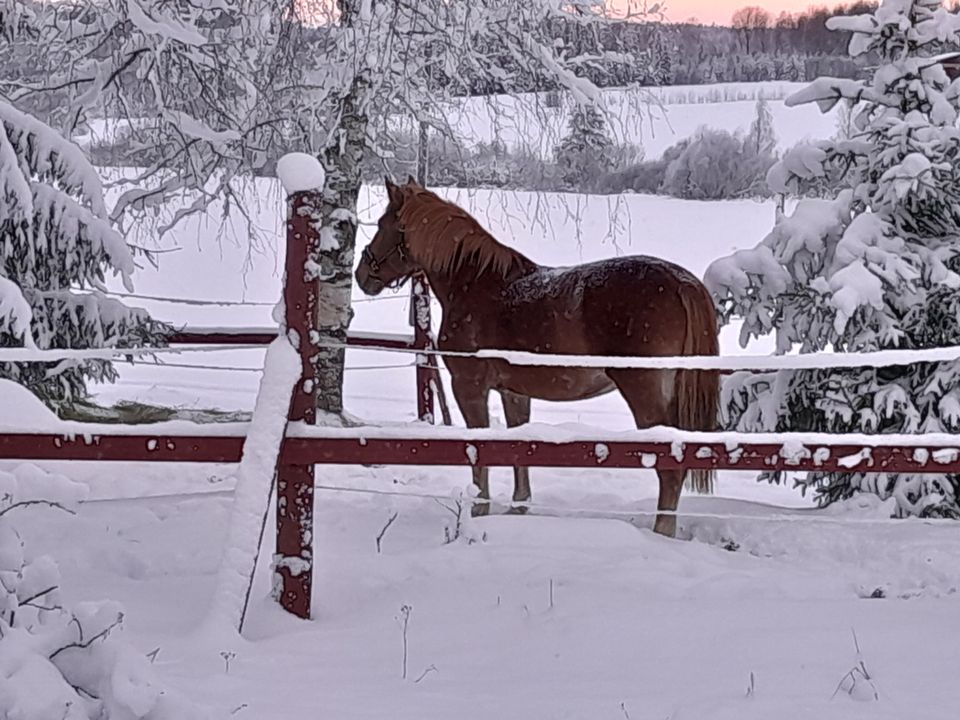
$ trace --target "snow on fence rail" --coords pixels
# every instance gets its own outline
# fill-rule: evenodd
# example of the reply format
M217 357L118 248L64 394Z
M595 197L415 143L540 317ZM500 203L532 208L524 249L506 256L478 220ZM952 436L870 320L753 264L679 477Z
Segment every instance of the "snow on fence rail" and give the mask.
M317 287L304 281L303 265L318 242L319 194L311 191L291 193L288 206L285 302L287 322L298 342L302 373L292 403L277 468L277 556L275 581L281 606L302 618L310 615L313 557L313 496L317 464L377 464L659 468L960 473L960 435L874 435L700 433L660 427L624 433L580 427L527 426L508 430L455 430L434 428L426 424L342 429L313 426L316 406L313 359L319 342L310 324L316 319ZM147 426L129 426L64 423L52 428L11 428L0 436L0 459L239 463L249 434L247 424L200 425L181 421ZM832 355L649 358L569 356L485 350L475 355L529 365L702 369L720 371L871 367L960 360L960 346L931 350ZM355 332L346 346L416 354L418 418L433 421L434 388L440 388L435 356L463 354L445 353L432 348L428 320L430 299L424 282L416 285L412 301L417 321L412 337ZM277 339L277 328L184 328L170 339L174 345L191 345L190 352L211 351L228 344L232 348L258 348ZM0 362L44 362L69 358L110 358L184 352L184 347L92 350L0 349Z
M223 346L244 345L267 345L278 336L277 326L253 326L249 327L221 326L211 327L191 326L184 328L170 336L168 340L171 345L219 345ZM347 348L359 347L372 349L418 351L418 346L415 334L404 334L352 331L348 336Z
M210 299L153 295L114 291L98 291L107 296L164 303L206 307L275 307L276 303L261 301L230 300L224 299ZM353 304L402 300L406 301L410 298L402 295L384 295L379 297L361 298L352 299Z
M421 344L414 335L368 332L353 332L346 343L318 342L313 346L327 348L354 348L437 357L465 357L503 360L512 364L528 366L651 369L716 370L724 373L741 372L771 372L781 370L837 369L870 367L877 368L909 365L917 363L936 363L960 360L960 345L920 350L888 350L852 353L822 353L791 355L683 356L658 356L654 357L573 355L491 349L469 352L443 350ZM197 345L189 351L216 351L218 346L230 346L234 349L254 349L267 344L277 337L277 327L189 327L170 335L170 345ZM70 359L105 359L185 352L177 347L144 347L138 348L70 349L0 348L0 362L43 362Z

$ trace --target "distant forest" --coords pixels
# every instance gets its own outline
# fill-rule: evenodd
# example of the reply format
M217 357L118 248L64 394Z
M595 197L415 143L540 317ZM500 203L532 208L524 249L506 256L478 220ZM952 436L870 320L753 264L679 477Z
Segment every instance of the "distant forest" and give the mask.
M874 12L879 3L863 0L831 7L816 6L798 13L781 13L776 17L759 6L746 6L733 13L729 26L723 27L687 23L661 26L669 59L669 76L661 78L664 84L698 84L720 82L779 80L812 80L819 76L857 77L859 64L850 59L847 52L849 33L834 32L826 28L826 20L835 15L851 15ZM949 0L946 4L952 10L960 9L960 0Z
M850 33L828 31L825 21L832 16L871 13L879 5L876 1L859 0L831 7L817 6L801 12L773 15L759 6L746 6L733 13L728 26L706 25L693 23L639 22L615 23L600 30L605 47L612 52L624 49L648 51L650 62L640 67L597 67L584 72L600 86L619 86L637 83L645 85L691 85L724 82L754 82L774 80L808 81L824 75L853 78L859 75L862 65L870 62L869 57L858 63L849 57L847 50ZM563 44L562 51L572 56L581 53L589 43L580 36L597 29L569 22L556 28L556 34ZM523 87L498 87L470 83L469 93L478 94L549 88L550 83L536 78L525 78ZM953 8L960 7L960 0L949 0L947 4Z
M851 60L846 50L850 35L826 29L826 19L839 14L851 15L874 11L878 3L865 1L831 7L813 7L800 13L782 13L776 17L758 6L748 6L736 11L731 18L730 26L707 26L687 23L660 26L668 59L669 71L666 77L658 77L662 84L699 84L719 82L750 82L772 80L811 80L821 75L856 77L859 72L858 64Z

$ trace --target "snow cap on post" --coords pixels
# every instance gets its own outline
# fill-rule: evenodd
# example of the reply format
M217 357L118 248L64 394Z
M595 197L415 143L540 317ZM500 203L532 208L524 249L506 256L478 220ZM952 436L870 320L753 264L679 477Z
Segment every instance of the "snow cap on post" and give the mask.
M314 190L319 190L323 188L325 181L325 172L318 159L306 153L294 152L282 156L277 164L277 175L287 195Z

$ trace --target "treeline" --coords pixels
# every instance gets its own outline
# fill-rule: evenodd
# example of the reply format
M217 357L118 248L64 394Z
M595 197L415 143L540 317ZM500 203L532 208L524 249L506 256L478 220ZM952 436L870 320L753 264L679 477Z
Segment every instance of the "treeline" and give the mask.
M826 30L826 20L833 15L871 12L877 3L866 0L829 9L823 7L792 14L784 13L775 18L759 7L747 7L735 13L730 26L709 26L693 23L637 22L583 23L567 18L549 18L547 35L556 39L552 47L565 58L595 55L598 42L609 55L628 54L639 61L628 63L595 61L582 65L578 73L602 87L620 87L635 84L648 85L701 84L721 82L758 82L770 80L805 81L824 75L856 77L859 66L848 57L846 50L850 34ZM485 46L470 44L470 52L501 69L496 80L475 72L469 62L451 70L435 69L431 82L455 95L490 95L558 89L555 79L541 75L498 47L494 39ZM315 52L331 39L325 28L305 29L305 47Z
M826 28L826 20L835 15L852 15L872 12L878 3L872 0L857 0L831 8L815 7L796 13L782 13L776 17L758 6L748 6L734 13L729 26L709 26L696 23L622 22L599 27L558 20L552 31L561 53L572 57L583 54L595 45L597 34L605 50L611 53L628 51L646 60L630 66L596 65L584 67L583 74L600 86L651 85L691 85L724 82L759 82L773 80L808 81L820 76L857 77L861 71L859 65L848 57L849 33L831 31ZM521 72L512 78L514 85L510 87L467 81L469 94L481 94L552 89L553 85L546 79L522 76ZM510 67L511 59L504 58L505 67Z

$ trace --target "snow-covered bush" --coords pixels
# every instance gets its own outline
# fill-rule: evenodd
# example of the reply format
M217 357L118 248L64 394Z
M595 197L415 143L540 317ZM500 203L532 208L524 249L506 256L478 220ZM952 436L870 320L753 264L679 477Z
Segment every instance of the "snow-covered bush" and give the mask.
M757 143L752 136L744 136L717 129L701 128L675 159L667 167L662 186L662 192L680 198L704 200L734 199L762 194L762 180L766 171L776 160L771 149L767 149L761 137L760 142L761 152L756 151Z
M708 270L705 281L716 296L723 320L742 317L741 343L774 332L778 350L857 352L889 348L926 348L960 344L960 136L957 128L960 82L952 81L934 57L945 42L960 42L960 16L947 11L938 0L884 0L874 13L830 20L830 29L853 32L849 54L881 59L869 80L821 78L786 100L789 105L816 102L824 112L842 101L858 102L848 131L837 138L791 149L767 176L775 192L795 192L803 182L836 173L846 187L831 199L806 198L755 248L718 260ZM954 432L960 429L960 364L917 363L894 368L734 375L725 385L724 400L730 427L745 430L861 432ZM822 505L862 491L896 499L897 514L960 516L960 479L956 476L813 473L800 484L815 489ZM779 473L768 473L767 479L781 481Z
M600 180L597 185L598 192L602 194L621 194L627 192L654 194L661 192L664 178L669 162L663 158L655 160L638 162L620 170L609 173Z
M34 512L72 512L85 495L87 487L25 463L8 472L0 470L0 718L15 720L188 720L201 717L200 712L158 684L147 659L117 637L124 618L122 606L110 601L77 603L72 608L64 603L58 566L51 557L32 554L17 530L17 522L29 522Z

